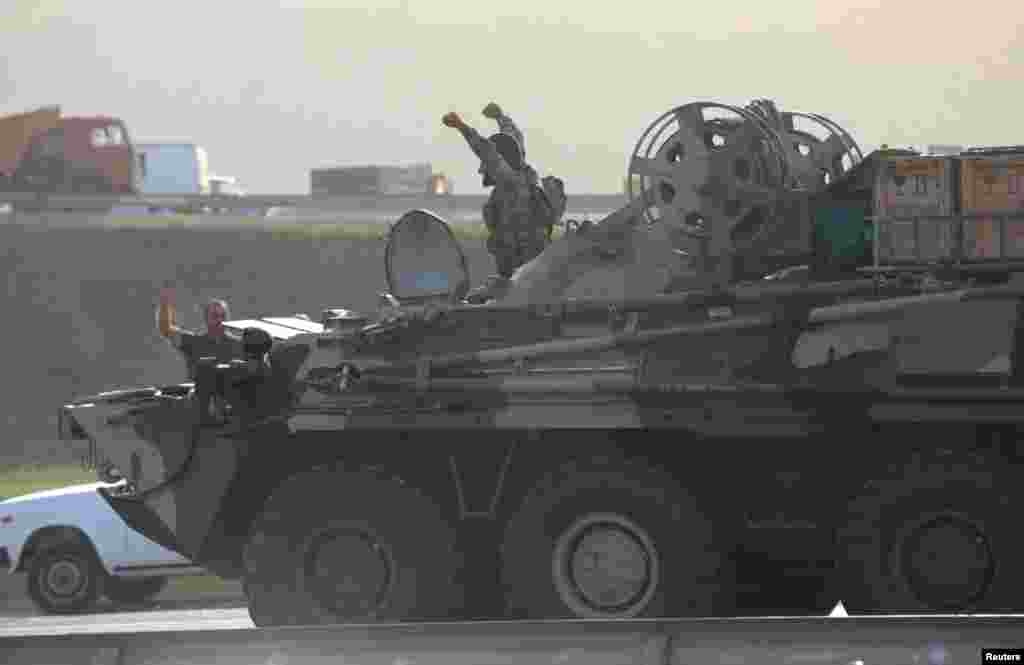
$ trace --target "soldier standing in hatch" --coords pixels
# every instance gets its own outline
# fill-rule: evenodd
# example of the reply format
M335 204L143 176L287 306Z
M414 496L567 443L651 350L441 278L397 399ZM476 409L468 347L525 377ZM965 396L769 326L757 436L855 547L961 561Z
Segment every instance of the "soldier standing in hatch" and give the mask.
M473 151L481 160L480 172L483 186L494 188L483 208L483 219L490 233L487 242L488 251L495 257L497 272L502 282L511 277L515 270L541 253L548 244L555 215L534 169L525 162L523 135L513 121L492 101L483 110L483 115L497 121L501 132L485 139L454 112L447 113L443 118L443 124L460 131ZM493 283L483 290L489 291L498 285ZM476 298L485 297L479 291Z
M160 334L182 353L186 361L190 380L195 380L197 362L204 357L215 357L220 363L243 357L243 350L240 343L225 335L224 322L229 317L229 309L225 300L211 299L204 305L204 316L206 324L206 332L201 334L179 328L175 324L174 290L164 289L161 293L158 315L158 327Z

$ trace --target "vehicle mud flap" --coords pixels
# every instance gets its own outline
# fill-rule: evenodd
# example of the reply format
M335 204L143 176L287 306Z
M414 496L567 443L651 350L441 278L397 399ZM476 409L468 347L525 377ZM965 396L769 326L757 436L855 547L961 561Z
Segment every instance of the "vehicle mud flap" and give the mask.
M136 498L126 498L113 493L108 489L99 489L100 494L129 527L156 543L166 548L186 556L177 540L175 535L144 502Z
M238 450L236 441L228 435L227 429L217 426L198 426L194 424L194 409L177 403L148 408L134 429L163 460L164 477L140 487L137 496L109 496L111 504L133 528L155 541L170 548L191 559L198 559L217 513L216 507L220 504L234 478L238 465ZM193 418L193 425L181 423L187 417Z

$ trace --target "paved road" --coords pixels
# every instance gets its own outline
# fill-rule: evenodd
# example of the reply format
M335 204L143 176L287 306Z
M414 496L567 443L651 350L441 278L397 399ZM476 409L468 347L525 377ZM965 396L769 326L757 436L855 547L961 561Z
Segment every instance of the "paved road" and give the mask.
M457 624L386 626L348 626L253 630L241 610L196 611L113 614L106 618L26 620L0 627L0 659L7 665L51 663L65 665L183 665L326 664L350 663L392 665L523 665L544 663L602 665L673 663L713 664L846 665L859 662L874 665L946 665L981 662L981 648L1020 647L1024 618L904 617L830 620L822 618L593 622L489 622L475 625Z
M0 639L23 636L109 634L172 631L205 631L250 629L255 628L246 609L238 600L200 601L159 601L143 608L130 609L108 606L88 615L5 617L0 623ZM947 615L935 616L903 615L864 617L848 617L843 613L834 612L831 617L745 617L741 619L680 620L680 623L705 623L722 632L731 624L746 625L760 630L767 626L784 633L787 625L820 627L835 620L833 625L844 625L843 620L850 620L849 626L868 623L878 626L900 624L915 629L948 629L961 623L965 628L973 624L1002 624L1012 622L1024 642L1024 614ZM551 625L565 622L488 621L476 623L476 629L484 633L499 626L505 632L526 624ZM650 620L613 622L647 624ZM444 626L471 625L464 622ZM413 630L408 623L404 629Z
M136 606L116 605L108 601L102 602L91 614L71 616L41 616L29 605L22 607L6 607L0 610L0 639L13 636L148 632L152 631L211 630L253 628L242 596L229 594L210 594L205 597L176 597L170 593L157 597L153 602ZM832 616L846 616L841 606L837 606Z
M170 609L158 605L150 609L129 611L111 609L86 615L70 616L34 616L15 618L4 618L0 623L0 639L13 636L148 632L157 631L241 629L254 627L246 607Z

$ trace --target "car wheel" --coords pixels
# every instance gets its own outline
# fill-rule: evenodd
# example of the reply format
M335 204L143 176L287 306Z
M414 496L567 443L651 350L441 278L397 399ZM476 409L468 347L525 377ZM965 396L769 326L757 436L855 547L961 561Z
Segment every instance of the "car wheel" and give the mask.
M160 593L168 585L168 578L162 577L127 578L123 577L109 576L106 581L104 587L104 594L112 601L126 603L137 603L145 601Z
M34 556L28 573L28 594L35 604L46 613L65 614L84 612L92 608L101 594L105 574L91 549L84 545L61 545L43 551Z

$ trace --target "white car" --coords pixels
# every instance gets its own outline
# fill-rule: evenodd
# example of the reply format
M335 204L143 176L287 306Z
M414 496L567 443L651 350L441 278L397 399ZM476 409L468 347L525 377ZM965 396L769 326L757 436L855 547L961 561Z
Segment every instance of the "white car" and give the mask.
M0 501L0 567L7 566L10 574L27 572L27 588L30 598L43 612L58 614L88 612L102 595L116 602L141 602L160 592L166 585L168 576L199 574L206 572L186 558L146 538L129 527L99 493L97 489L115 486L104 483L91 483L37 492Z

